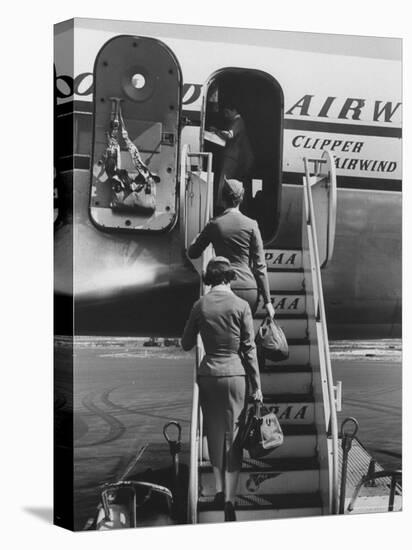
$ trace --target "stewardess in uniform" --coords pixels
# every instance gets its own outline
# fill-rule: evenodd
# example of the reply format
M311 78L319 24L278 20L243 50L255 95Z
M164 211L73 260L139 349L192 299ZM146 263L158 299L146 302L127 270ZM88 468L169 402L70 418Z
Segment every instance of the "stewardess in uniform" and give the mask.
M244 418L249 386L253 399L262 401L260 377L256 354L252 314L248 303L232 292L230 283L235 280L236 274L228 259L219 256L209 262L204 277L205 284L211 286L211 290L194 304L184 330L182 341L182 348L187 351L196 345L197 334L200 333L204 345L205 353L197 374L200 400L204 421L204 428L207 439L210 459L213 468L216 484L215 506L224 508L225 521L235 521L235 497L242 460L242 449L236 440L239 426Z
M262 238L257 222L241 213L239 207L242 201L244 194L243 184L239 181L234 179L225 180L222 192L222 197L225 209L222 214L210 220L204 228L196 237L188 248L188 256L193 259L200 257L209 244L213 245L216 255L228 258L236 274L236 279L232 284L233 292L248 302L253 316L257 309L259 297L259 290L263 298L266 310L269 316L273 318L275 314L274 308L270 300L270 292Z

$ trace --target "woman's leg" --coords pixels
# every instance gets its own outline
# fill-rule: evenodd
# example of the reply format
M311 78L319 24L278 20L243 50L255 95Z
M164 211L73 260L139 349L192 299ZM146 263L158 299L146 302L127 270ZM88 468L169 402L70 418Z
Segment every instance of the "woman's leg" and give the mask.
M215 475L216 491L217 493L222 492L224 492L225 484L225 479L224 470L220 468L214 467L213 466L214 477Z
M240 471L241 470L230 471L225 471L225 500L234 504L235 500Z
M238 430L244 416L244 412L247 402L247 385L245 376L228 377L228 411L227 418L230 430L227 434L227 449L225 465L225 500L234 505L243 456L243 450L239 445L237 439Z
M239 426L246 403L246 376L226 376L224 377L199 377L200 400L204 417L204 426L208 443L210 460L212 464L216 483L216 493L225 491L225 500L234 504L239 474L241 467L243 451L238 445L236 441Z
M222 395L222 387L217 377L198 377L200 403L202 408L204 432L206 436L209 458L212 464L215 480L217 493L224 491L224 447L225 427L222 420L225 414L225 394Z

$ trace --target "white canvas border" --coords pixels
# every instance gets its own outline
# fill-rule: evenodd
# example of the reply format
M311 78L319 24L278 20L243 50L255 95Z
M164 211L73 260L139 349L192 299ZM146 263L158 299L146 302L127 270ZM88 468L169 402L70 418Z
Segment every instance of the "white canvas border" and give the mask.
M2 491L1 506L6 508L8 521L3 523L2 539L12 541L8 547L25 548L37 543L47 548L86 548L97 546L101 549L117 547L162 548L171 544L175 547L220 548L236 546L252 548L275 547L312 549L327 548L346 549L366 545L374 548L405 547L401 539L409 534L410 509L403 514L283 520L231 525L180 527L109 533L71 534L51 525L52 481L52 235L51 223L52 201L51 185L52 171L52 24L74 16L214 25L399 37L404 37L406 99L410 93L410 33L407 3L395 0L381 4L370 1L348 0L342 4L323 1L296 1L278 5L258 0L244 3L209 1L203 3L183 1L176 2L156 1L145 6L140 2L72 1L65 4L17 2L10 4L5 12L2 51L7 55L3 65L3 138L11 150L7 155L7 176L3 182L3 206L1 216L3 293L2 306L6 329L2 347L2 411L3 423L1 463ZM404 270L410 276L410 247L406 238L410 233L410 193L407 189L410 171L408 164L410 111L405 105L404 176ZM19 185L24 187L24 204L9 204L7 189ZM411 380L408 361L411 357L409 342L405 338L404 385L406 396ZM404 274L405 336L409 331L410 291ZM409 457L408 448L404 445L404 465ZM404 418L408 417L409 409L404 398ZM405 508L409 509L409 499L406 493ZM410 432L407 422L404 430Z

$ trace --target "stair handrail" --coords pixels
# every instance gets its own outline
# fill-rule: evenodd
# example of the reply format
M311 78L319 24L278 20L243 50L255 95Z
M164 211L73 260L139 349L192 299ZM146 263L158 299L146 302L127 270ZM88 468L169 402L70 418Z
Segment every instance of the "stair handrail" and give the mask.
M180 227L181 241L186 248L187 244L187 203L188 201L187 196L188 178L187 165L186 165L188 156L190 151L190 148L188 144L184 144L182 148L180 160L179 189L179 211Z
M195 366L193 374L193 397L191 414L190 437L190 454L189 477L188 500L188 508L187 512L188 522L193 524L197 522L198 482L198 464L202 454L202 418L199 400L199 388L197 382L197 372L204 355L204 348L200 335L197 336ZM213 179L211 171L212 161L212 155L209 153L187 153L188 157L206 158L207 162L207 170L205 212L205 222L206 224L213 215ZM208 262L214 254L209 246L203 253L201 257L201 269L204 273ZM199 295L202 296L208 291L201 277L200 284ZM187 198L185 198L185 223L186 225ZM201 222L202 216L199 210L199 225ZM187 245L186 239L187 233L185 228L185 244ZM199 231L203 228L199 226Z
M313 250L314 264L312 268L314 287L315 309L316 321L320 323L322 334L322 349L320 349L324 359L326 380L327 396L329 408L329 418L330 434L332 446L331 469L331 486L330 490L331 514L338 514L339 495L338 490L338 457L339 453L338 448L338 427L336 405L332 371L328 341L328 336L324 302L321 275L321 267L319 257L317 238L315 213L312 196L311 185L311 179L308 164L308 160L305 156L304 161L305 170L304 187L304 195L306 199L303 201L306 206L306 223L308 234L308 238L312 245Z
M194 371L193 392L190 431L190 452L189 475L188 500L188 507L187 511L188 523L195 524L197 520L198 480L198 464L200 440L199 425L199 389L196 378L196 373L197 367L201 359L201 349L199 346L199 341L197 341L196 350L196 363Z
M190 152L190 146L186 143L182 148L180 163L180 183L179 188L180 210L181 236L184 247L188 247L187 217L188 207L188 202L191 197L189 192L190 174L187 165L188 159L196 158L202 161L206 159L206 180L207 186L206 190L205 219L206 221L213 216L213 185L212 162L212 154L207 152ZM199 225L198 230L202 230L201 223L201 214L199 211ZM203 171L200 168L199 172Z
M321 178L325 183L328 190L328 208L327 227L326 256L325 261L321 264L321 268L324 268L331 260L333 255L335 239L336 225L337 201L336 168L334 157L330 151L324 150L321 158L304 159L304 161L313 163L314 169L314 176ZM327 176L322 175L321 169L326 163L331 168ZM315 180L309 184L314 185L319 182Z

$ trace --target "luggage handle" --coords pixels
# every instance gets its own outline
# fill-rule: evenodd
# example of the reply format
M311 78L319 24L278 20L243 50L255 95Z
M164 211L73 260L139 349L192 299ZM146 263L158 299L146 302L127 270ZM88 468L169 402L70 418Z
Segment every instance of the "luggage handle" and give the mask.
M273 319L268 315L267 315L259 327L257 334L258 335L262 338L263 338L265 332L272 322L276 325L274 318Z
M256 401L254 402L255 410L254 416L259 419L261 418L261 411L263 404L261 401Z

